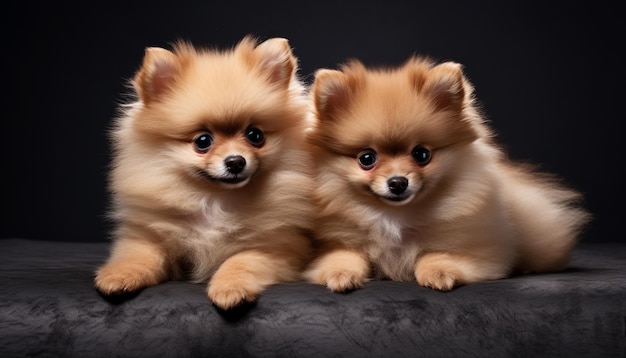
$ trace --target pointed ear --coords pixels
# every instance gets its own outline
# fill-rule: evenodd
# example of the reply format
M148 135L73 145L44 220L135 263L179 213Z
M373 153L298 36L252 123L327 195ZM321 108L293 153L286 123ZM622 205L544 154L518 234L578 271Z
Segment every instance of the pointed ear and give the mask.
M152 47L146 48L142 66L135 76L134 81L135 87L141 100L146 104L159 99L165 93L169 91L175 82L181 70L181 65L177 56L173 53L163 48Z
M255 56L256 63L260 66L260 70L267 74L270 82L279 84L288 87L289 84L297 65L297 61L291 50L288 40L283 38L272 38L263 42L256 47L253 52Z
M325 69L320 69L315 73L315 77L312 89L314 105L318 114L320 120L333 117L340 111L344 109L348 106L350 98L353 92L353 87L345 74L341 71Z
M430 69L421 79L419 78L414 81L419 92L423 93L430 97L437 109L442 110L448 109L461 110L465 96L464 85L464 79L461 65L453 62L445 62Z

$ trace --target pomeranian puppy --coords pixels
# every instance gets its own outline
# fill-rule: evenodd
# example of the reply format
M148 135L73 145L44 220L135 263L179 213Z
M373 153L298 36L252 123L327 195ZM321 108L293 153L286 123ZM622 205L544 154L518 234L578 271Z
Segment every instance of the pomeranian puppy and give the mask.
M414 56L396 69L369 69L356 60L343 65L340 70L321 69L316 72L311 92L316 120L307 139L317 146L318 184L313 196L319 207L315 233L319 241L319 252L305 273L308 280L338 292L359 288L366 280L373 278L403 281L416 280L420 285L443 291L474 282L504 278L514 272L524 273L557 271L564 268L580 231L588 219L588 213L580 207L580 194L565 187L552 177L520 164L513 163L494 142L492 133L475 103L472 86L464 74L461 65L453 62L435 63L430 58Z
M104 295L124 294L172 279L187 279L197 282L209 281L207 295L218 308L226 309L255 300L268 285L300 279L311 252L310 236L312 213L310 194L314 183L308 153L303 147L305 129L310 121L311 112L305 86L297 77L297 62L286 39L273 38L260 43L248 35L230 50L199 49L181 40L172 51L161 48L147 48L142 65L132 80L136 100L124 106L112 132L114 153L110 181L113 202L111 215L117 223L110 258L96 273L95 286Z

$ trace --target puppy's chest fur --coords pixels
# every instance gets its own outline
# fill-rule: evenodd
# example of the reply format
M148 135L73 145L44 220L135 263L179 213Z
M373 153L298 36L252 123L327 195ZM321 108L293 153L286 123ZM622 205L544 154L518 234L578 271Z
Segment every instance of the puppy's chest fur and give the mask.
M202 199L199 204L199 209L196 213L192 214L188 217L188 223L191 230L191 235L196 237L203 242L212 243L217 243L230 234L232 234L243 228L237 210L221 200Z
M225 259L241 249L245 244L245 236L242 232L245 228L245 223L242 219L242 214L236 207L232 207L227 201L219 200L202 199L199 203L197 212L188 215L184 223L184 234L177 238L186 249L186 255L193 268L193 278L198 281L207 280Z
M417 226L407 223L405 218L399 218L383 214L370 222L374 223L368 228L368 238L367 253L373 265L374 275L378 278L389 278L398 281L411 281L415 280L414 273L414 268L417 256L421 250L420 240L425 231L417 228Z

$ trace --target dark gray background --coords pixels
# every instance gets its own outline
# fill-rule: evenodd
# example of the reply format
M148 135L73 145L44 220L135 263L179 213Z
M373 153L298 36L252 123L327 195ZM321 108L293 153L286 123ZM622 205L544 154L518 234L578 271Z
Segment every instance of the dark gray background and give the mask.
M624 241L620 223L624 219L623 128L624 114L624 22L616 3L599 1L569 2L447 1L383 1L370 5L366 2L321 1L301 2L154 2L118 4L91 1L76 3L5 3L1 12L3 73L1 145L2 151L2 222L0 236L53 240L106 241L110 226L104 218L109 199L106 190L106 171L110 159L107 129L126 90L126 83L139 66L146 46L167 47L178 39L189 40L199 46L231 47L248 33L263 39L276 36L287 37L300 60L301 74L309 83L316 68L334 68L348 58L358 58L369 65L397 65L415 53L463 63L483 109L512 158L541 164L541 168L564 178L566 183L585 193L586 206L596 217L582 239L586 241Z

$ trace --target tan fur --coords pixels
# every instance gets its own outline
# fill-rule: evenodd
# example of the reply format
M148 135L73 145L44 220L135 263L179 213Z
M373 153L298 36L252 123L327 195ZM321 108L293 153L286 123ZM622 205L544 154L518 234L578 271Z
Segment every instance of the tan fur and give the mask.
M123 107L123 114L116 122L112 135L115 152L110 178L110 188L114 201L111 216L118 224L114 234L114 244L108 262L98 270L94 285L105 294L117 294L133 291L171 279L188 278L196 282L209 281L208 296L219 308L228 309L246 301L253 301L270 284L298 280L310 254L311 206L310 199L313 183L308 152L303 149L304 131L310 120L310 110L303 84L297 77L297 62L286 39L273 38L259 44L249 36L231 50L197 49L187 43L177 43L172 52L161 48L147 48L143 63L132 81L138 100ZM245 162L240 173L231 172L225 158L241 155ZM206 152L196 149L194 142L204 134L211 136L212 142ZM245 137L250 127L262 131L265 140L254 143Z
M461 65L450 62L438 64L426 58L413 57L396 69L366 69L359 61L352 61L338 70L319 69L310 94L315 107L316 121L308 136L309 141L317 146L315 156L318 160L318 186L313 195L319 207L315 232L320 250L305 275L312 282L327 286L334 291L343 291L360 287L369 277L406 281L415 279L421 285L440 290L449 290L457 285L506 277L513 272L541 272L561 270L566 266L579 232L590 216L577 205L581 195L545 175L510 161L493 141L491 132L474 103L472 86L463 74ZM364 154L375 153L377 160L371 167L359 165L357 158ZM420 164L410 155L414 149L431 153L430 161ZM407 186L393 192L391 178Z

